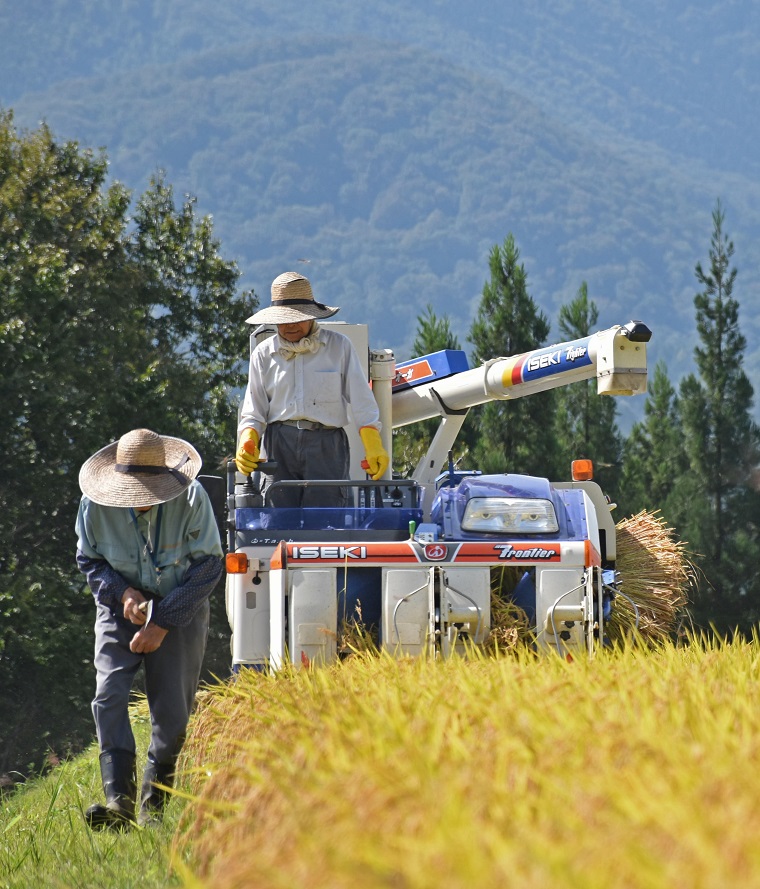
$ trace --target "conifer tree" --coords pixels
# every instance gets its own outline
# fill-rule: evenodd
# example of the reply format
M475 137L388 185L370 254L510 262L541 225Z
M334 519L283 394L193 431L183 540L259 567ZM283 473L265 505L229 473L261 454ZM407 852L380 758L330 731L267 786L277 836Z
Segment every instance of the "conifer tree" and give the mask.
M616 488L620 473L622 441L617 425L617 404L614 397L597 395L597 381L593 379L557 389L555 395L556 411L554 425L555 436L559 445L561 462L568 473L572 459L588 458L594 462L595 478L610 495ZM562 339L568 341L585 337L592 333L598 321L598 310L596 304L588 299L587 283L583 281L574 300L560 308L558 326Z
M428 420L411 424L394 432L393 441L393 466L403 476L410 475L427 449L438 426L437 420ZM412 357L418 357L446 349L459 350L460 346L457 338L452 331L448 317L438 318L435 313L431 304L427 304L424 314L418 315L417 320L418 326L412 348Z
M758 496L751 484L758 457L758 429L751 417L754 390L742 366L747 342L739 327L739 304L732 294L738 270L730 265L735 247L724 231L724 213L719 200L712 214L713 229L707 270L698 262L694 273L703 289L695 295L696 320L700 343L695 349L697 373L686 376L680 386L680 413L690 477L683 481L680 509L681 534L701 557L700 561L707 583L703 585L694 612L701 623L711 622L719 629L746 628L760 617L758 584L755 578L760 552L758 545Z
M449 317L438 318L434 312L431 304L427 304L425 312L417 317L418 326L415 339L412 348L412 357L417 357L445 349L456 350L460 349L459 341L452 331L450 325Z
M553 391L511 401L492 402L473 410L467 422L468 439L474 452L473 464L487 473L516 472L551 477L555 474L557 462L552 427ZM485 283L477 313L468 337L474 348L471 365L475 366L490 359L515 355L538 348L545 344L550 330L549 321L528 293L526 269L519 261L519 252L511 232L502 245L493 246L489 258L490 280Z
M644 420L634 424L625 445L619 500L622 514L631 515L645 508L649 511L660 510L664 518L673 524L674 519L672 498L678 482L686 470L687 464L679 418L679 405L676 391L668 377L665 362L659 361L655 367L653 379L649 382L647 399L644 406Z

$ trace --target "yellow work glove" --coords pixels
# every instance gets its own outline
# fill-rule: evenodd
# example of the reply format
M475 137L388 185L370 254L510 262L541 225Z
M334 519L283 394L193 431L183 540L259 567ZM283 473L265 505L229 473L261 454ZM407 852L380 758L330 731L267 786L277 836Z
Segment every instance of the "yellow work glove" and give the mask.
M235 458L237 469L243 474L248 475L256 470L259 460L259 436L256 430L252 428L246 428L241 433L237 452Z
M365 450L365 459L361 465L367 470L373 480L378 480L382 477L390 462L389 456L382 444L380 433L374 426L363 426L359 431Z

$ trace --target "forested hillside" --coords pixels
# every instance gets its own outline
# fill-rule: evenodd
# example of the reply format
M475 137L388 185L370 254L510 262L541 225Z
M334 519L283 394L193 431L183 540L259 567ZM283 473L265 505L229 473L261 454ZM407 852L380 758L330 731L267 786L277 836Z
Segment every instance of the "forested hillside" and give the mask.
M585 280L603 326L641 316L653 329L652 358L664 357L675 379L689 371L694 340L694 262L709 234L711 207L720 196L736 243L742 322L750 344L746 363L752 377L760 370L757 302L760 279L760 190L756 150L758 14L750 2L642 4L631 10L604 3L554 2L538 10L480 0L463 8L445 0L418 3L382 2L364 8L333 1L306 8L301 4L237 0L212 8L199 2L136 0L108 5L69 0L38 1L0 12L0 103L14 108L17 123L32 127L45 118L60 136L108 149L111 174L139 192L161 167L178 189L198 196L200 211L212 214L225 250L239 262L245 285L266 296L271 278L287 267L307 271L322 298L343 306L343 319L369 321L373 345L390 347L406 358L414 336L414 319L428 302L462 334L469 326L486 274L488 250L512 231L526 263L531 293L556 327L557 312Z

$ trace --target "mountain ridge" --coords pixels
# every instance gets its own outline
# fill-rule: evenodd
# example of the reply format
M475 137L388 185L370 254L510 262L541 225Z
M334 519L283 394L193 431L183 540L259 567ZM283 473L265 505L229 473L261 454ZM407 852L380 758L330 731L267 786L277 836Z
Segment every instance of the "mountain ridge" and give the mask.
M552 321L585 280L604 327L640 316L653 330L651 359L665 358L675 379L692 369L696 261L707 262L714 200L721 198L726 211L725 229L735 242L742 327L748 339L747 371L757 379L760 188L742 145L715 167L715 146L700 146L694 136L705 123L690 112L692 94L676 107L670 85L658 97L650 90L663 71L684 78L692 61L667 29L657 38L648 75L630 86L630 110L615 108L605 121L600 96L624 105L623 74L641 59L643 41L655 27L641 11L603 18L599 2L573 21L582 4L555 0L548 12L483 30L497 4L476 1L466 22L450 2L424 2L409 13L393 2L328 20L340 3L304 12L299 26L288 32L298 8L287 0L273 12L264 3L237 0L225 11L225 29L201 28L201 4L188 2L161 64L117 64L101 74L104 59L89 59L91 74L18 93L12 105L19 125L30 126L45 118L58 136L107 149L112 174L139 193L154 170L162 168L178 192L197 195L199 212L211 214L225 253L239 260L244 282L267 301L270 280L291 265L311 276L319 297L343 306L343 319L369 322L372 344L407 358L418 316L430 302L438 315L448 315L463 342L488 273L487 252L512 232L527 268L529 291ZM611 37L600 62L581 63L595 33L573 40L596 10L598 26L625 20L631 60L615 69L615 44ZM153 4L139 0L137 9L177 21L179 7L171 0ZM519 30L520 21L534 24L534 32L522 34L501 67L488 64ZM639 132L656 98L662 107L647 140ZM147 52L154 52L167 26L160 23L152 39L137 28ZM555 70L533 77L553 46L559 59ZM235 9L252 14L229 43ZM366 31L393 20L386 34L368 37ZM735 129L742 121L727 104L724 115ZM573 92L572 65L579 80L573 104L562 103ZM536 59L519 70L533 39ZM670 142L662 136L668 120L678 131ZM682 19L697 7L676 3ZM729 24L708 49L728 40ZM709 15L691 29L703 34ZM461 59L451 61L460 36ZM569 30L567 43L561 43L563 21ZM713 4L712 16L728 4Z

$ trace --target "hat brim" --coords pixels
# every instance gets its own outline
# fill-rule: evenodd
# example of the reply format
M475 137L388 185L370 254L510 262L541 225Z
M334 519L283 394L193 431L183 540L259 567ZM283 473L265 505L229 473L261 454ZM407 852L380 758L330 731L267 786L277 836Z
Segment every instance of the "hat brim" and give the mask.
M190 483L199 473L202 465L202 458L196 449L184 440L168 436L161 436L164 443L167 467L176 467L176 471L182 478L170 472L159 474L116 472L118 439L103 448L87 460L80 469L79 484L82 491L92 502L103 506L132 507L151 506L172 500L187 490Z
M333 307L314 303L314 305L296 309L290 306L279 306L273 305L260 310L245 321L250 324L262 324L266 323L277 324L300 323L300 322L331 317L339 311L339 307Z

